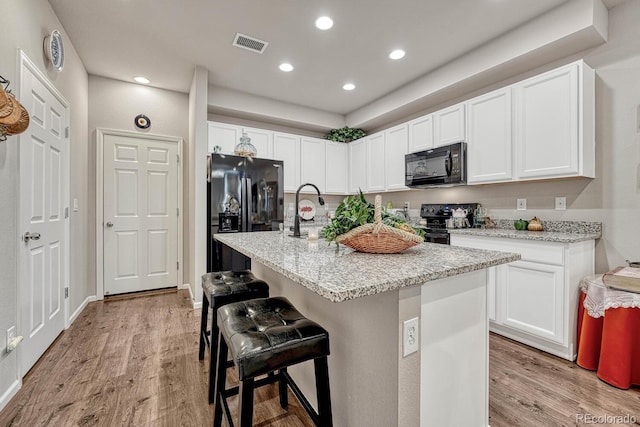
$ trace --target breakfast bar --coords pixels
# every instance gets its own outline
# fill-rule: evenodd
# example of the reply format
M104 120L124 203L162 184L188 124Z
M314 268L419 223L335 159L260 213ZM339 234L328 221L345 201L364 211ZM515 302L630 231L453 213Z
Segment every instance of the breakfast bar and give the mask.
M331 398L335 426L403 426L456 425L485 426L488 419L488 333L486 268L518 260L519 254L463 248L427 243L417 245L399 254L366 254L322 240L293 238L282 232L216 234L214 239L251 258L252 273L269 284L272 296L282 295L291 301L302 314L328 329L330 340L329 366ZM314 396L313 364L300 364L289 371L306 395Z

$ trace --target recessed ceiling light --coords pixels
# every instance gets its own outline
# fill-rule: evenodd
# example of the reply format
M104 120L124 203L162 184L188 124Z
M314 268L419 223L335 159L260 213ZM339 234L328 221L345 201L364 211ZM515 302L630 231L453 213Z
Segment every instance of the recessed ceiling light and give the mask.
M352 83L347 83L343 85L343 89L349 91L350 91L355 89L355 85Z
M279 69L284 72L289 72L293 70L294 68L291 64L287 63L282 63L281 65L280 63Z
M144 84L149 84L150 82L151 81L146 78L141 76L136 76L138 77L134 77L134 80L139 83Z
M398 49L393 51L389 54L389 58L395 60L403 58L405 55L405 51L401 50L402 49Z
M315 23L316 27L322 30L326 30L331 28L333 25L333 20L329 17L325 16L321 16L323 17L318 18Z

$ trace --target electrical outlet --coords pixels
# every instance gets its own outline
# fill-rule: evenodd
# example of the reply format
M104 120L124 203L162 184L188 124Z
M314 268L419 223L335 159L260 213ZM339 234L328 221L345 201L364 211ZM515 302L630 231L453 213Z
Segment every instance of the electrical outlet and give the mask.
M518 198L517 201L517 210L526 210L526 198Z
M556 197L555 200L555 210L566 210L566 197Z
M403 358L413 353L418 351L419 347L419 320L417 316L415 318L407 320L403 322Z
M16 330L15 326L13 326L6 330L6 347L9 347L9 345L16 337Z
M408 209L406 210L410 209L410 202L406 201L404 203L404 209Z

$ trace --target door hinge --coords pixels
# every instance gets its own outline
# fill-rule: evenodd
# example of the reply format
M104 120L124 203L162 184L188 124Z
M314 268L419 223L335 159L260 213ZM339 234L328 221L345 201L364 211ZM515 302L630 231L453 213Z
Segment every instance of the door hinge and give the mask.
M179 208L176 209L177 214L178 218L180 214Z
M180 163L180 156L181 155L177 154L176 153L177 163Z
M65 138L69 138L70 129L71 128L67 127L65 129Z
M69 288L67 287L63 288L65 289L65 294L64 298L67 299L68 299L69 293Z
M65 219L69 218L69 208L67 207L65 207L64 216Z
M179 270L179 262L177 262L177 270Z

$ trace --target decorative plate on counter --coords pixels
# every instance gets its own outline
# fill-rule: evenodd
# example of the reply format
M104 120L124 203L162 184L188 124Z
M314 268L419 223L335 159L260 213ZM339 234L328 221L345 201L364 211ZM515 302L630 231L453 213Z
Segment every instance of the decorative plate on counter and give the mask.
M304 220L311 220L314 218L316 210L315 204L311 201L307 199L299 200L299 210L298 215Z

